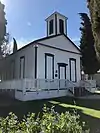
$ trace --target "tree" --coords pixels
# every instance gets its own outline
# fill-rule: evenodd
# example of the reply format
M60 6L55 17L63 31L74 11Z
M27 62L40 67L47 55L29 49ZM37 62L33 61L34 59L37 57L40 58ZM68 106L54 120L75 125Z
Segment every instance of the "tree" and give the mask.
M92 31L91 24L90 20L87 14L85 13L80 13L80 16L82 21L81 23L82 27L80 27L81 35L80 44L80 48L82 53L82 57L81 60L82 58L82 63L83 69L86 74L93 74L97 72L97 71L100 67L97 59L95 50L94 45L94 39Z
M9 53L9 36L10 36L8 32L7 34L6 28L7 24L7 20L5 19L5 15L4 8L5 8L4 4L1 3L1 0L0 2L0 58L7 56Z
M11 52L10 38L10 34L8 33L6 33L6 36L5 36L3 44L1 46L1 53L2 51L1 57L5 57L9 55Z
M100 0L87 0L88 4L88 6L90 13L91 19L92 29L95 41L95 47L96 53L99 61L100 63Z
M17 50L17 43L15 38L13 38L13 42L14 40L13 45L13 52L14 54Z

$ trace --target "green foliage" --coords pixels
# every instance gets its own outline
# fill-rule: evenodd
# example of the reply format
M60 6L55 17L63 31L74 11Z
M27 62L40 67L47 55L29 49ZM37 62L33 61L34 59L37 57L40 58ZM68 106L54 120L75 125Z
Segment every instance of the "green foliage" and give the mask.
M2 52L1 56L6 57L11 53L11 45L9 45L10 43L9 44L10 38L10 34L8 33L7 32L3 43L1 46L1 50Z
M79 118L81 117L75 113L76 114L72 114L68 112L62 113L60 114L56 112L55 111L53 106L51 109L44 106L42 115L41 113L36 117L34 113L31 114L29 113L26 118L25 116L23 120L19 122L17 116L12 113L11 113L5 118L0 118L0 133L80 133L84 132L85 133L89 133L89 130L86 130L85 125L85 123L80 123Z
M5 38L4 38L6 35L6 28L7 22L5 18L5 14L4 9L5 8L4 4L1 3L1 0L0 3L0 46L2 44Z
M92 26L92 29L95 41L95 47L97 56L100 62L100 0L87 0L88 4L89 11L90 11L91 20L92 24L91 22Z
M15 38L13 38L13 42L14 40L13 45L13 53L17 52L17 43Z
M82 26L80 28L81 33L80 46L81 51L82 55L82 63L83 69L86 74L93 74L97 72L99 70L100 66L100 65L97 59L96 54L95 48L94 45L95 42L94 41L93 33L92 32L91 23L89 18L87 14L85 13L81 13L79 14L80 16L82 21L81 24Z
M7 23L7 21L5 17L5 13L4 8L5 10L5 5L1 3L1 0L0 3L0 58L4 57L8 55L9 55L10 51L9 42L9 36L10 38L9 32L8 34L6 30L7 28L6 29Z

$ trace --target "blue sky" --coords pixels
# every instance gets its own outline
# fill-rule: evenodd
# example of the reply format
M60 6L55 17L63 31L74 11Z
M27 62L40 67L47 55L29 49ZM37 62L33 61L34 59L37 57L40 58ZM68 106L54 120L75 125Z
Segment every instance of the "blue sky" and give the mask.
M80 25L80 18L78 14L78 13L83 12L88 12L88 11L85 0L2 0L6 7L5 12L6 10L6 18L8 22L7 28L12 37L15 37L18 42L19 45L23 45L23 44L38 38L46 36L46 25L45 18L46 18L55 11L57 11L64 15L68 17L68 36L77 43L80 37L80 33L79 29Z

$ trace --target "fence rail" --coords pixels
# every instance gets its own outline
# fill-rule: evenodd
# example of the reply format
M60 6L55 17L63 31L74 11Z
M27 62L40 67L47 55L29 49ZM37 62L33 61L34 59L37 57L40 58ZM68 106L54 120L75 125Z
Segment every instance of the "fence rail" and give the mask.
M87 88L89 90L94 87L95 89L96 87L96 82L92 80L93 81L87 80L89 81L80 81L76 83L73 82L66 79L17 79L19 80L15 79L17 80L1 81L0 84L0 89L4 89L9 90L7 89L14 90L19 90L24 92L29 91L41 91L46 90L50 91L51 90L55 90L55 89L59 91L61 89L69 89L74 95L74 87L79 87L79 86Z
M57 79L17 79L19 80L15 80L1 81L0 84L0 89L7 89L22 90L24 89L28 91L33 91L38 89L39 90L43 90L48 89L46 90L54 89L58 89L58 90L62 88L65 89L69 86L70 88L71 86L71 82L70 84L69 80Z

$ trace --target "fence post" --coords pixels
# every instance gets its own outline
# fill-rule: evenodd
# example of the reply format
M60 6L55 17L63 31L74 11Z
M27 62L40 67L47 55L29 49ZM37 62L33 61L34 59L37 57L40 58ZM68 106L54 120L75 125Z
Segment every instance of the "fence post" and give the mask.
M76 93L74 92L75 90L73 85L73 95Z
M37 94L39 93L38 91L37 82L38 84L38 79L35 79L35 87Z
M59 83L60 85L60 79L57 79L58 87L58 93L59 91L59 87L60 89Z
M50 90L50 79L47 79L47 82L48 94Z
M23 84L23 88L22 86L23 90L23 95L26 95L26 79L24 79L20 82L24 82L21 84Z

